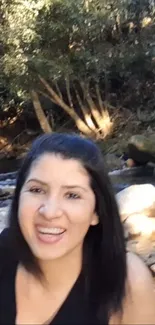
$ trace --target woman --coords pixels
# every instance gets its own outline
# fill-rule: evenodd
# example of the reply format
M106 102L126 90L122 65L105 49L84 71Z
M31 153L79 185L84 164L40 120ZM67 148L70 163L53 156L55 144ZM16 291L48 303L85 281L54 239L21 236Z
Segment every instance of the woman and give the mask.
M19 173L15 192L10 212L10 227L1 234L1 245L0 249L1 259L0 288L0 324L50 324L55 325L88 324L155 324L155 300L152 279L148 270L138 257L130 253L126 254L122 227L112 189L103 163L103 159L100 151L95 144L91 141L75 135L56 134L42 136L35 140L29 152Z

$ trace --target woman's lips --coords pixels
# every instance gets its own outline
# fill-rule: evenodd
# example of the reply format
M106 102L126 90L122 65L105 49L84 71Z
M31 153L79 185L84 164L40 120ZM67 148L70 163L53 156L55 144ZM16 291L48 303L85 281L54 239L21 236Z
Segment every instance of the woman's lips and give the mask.
M49 227L37 226L36 228L37 232L37 236L38 238L41 242L49 244L56 243L62 239L66 231L66 229L59 227Z

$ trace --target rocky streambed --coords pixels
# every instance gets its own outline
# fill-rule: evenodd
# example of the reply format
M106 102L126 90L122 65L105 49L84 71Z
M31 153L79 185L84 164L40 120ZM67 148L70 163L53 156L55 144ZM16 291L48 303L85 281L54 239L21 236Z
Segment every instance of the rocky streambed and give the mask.
M0 233L7 225L7 216L8 212L11 202L15 187L16 183L16 179L17 173L15 172L11 172L13 173L8 173L0 174Z

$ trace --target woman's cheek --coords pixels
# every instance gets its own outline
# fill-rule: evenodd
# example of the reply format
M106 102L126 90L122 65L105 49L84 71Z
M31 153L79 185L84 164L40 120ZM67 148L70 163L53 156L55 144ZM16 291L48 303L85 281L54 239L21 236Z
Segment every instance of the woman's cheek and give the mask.
M29 216L31 212L32 214L34 210L37 209L38 204L36 200L32 199L32 197L31 196L24 193L24 194L21 195L19 203L19 217L26 217L29 213Z

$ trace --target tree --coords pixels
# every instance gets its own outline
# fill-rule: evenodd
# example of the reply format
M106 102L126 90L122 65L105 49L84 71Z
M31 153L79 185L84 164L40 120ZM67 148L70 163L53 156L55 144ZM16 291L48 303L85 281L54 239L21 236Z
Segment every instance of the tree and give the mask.
M20 92L18 86L24 92L29 91L31 95L35 93L39 93L50 96L51 100L63 108L71 117L80 131L88 135L93 135L98 136L98 134L105 136L109 131L112 124L107 110L102 102L99 86L99 70L96 65L98 60L93 49L93 42L95 46L96 40L92 23L97 23L97 16L92 16L92 11L88 12L82 1L75 1L40 1L36 2L30 1L10 2L8 8L5 3L6 32L4 34L7 41L8 50L4 57L5 67L5 73L9 75ZM93 79L95 89L93 100L90 85ZM65 97L63 97L59 84L65 85ZM75 99L78 103L79 114L74 103ZM23 9L25 13L23 21ZM32 88L33 92L29 90Z
M110 101L110 87L111 75L115 73L125 79L130 77L137 70L141 79L142 69L138 66L139 62L143 62L143 66L148 64L152 52L146 55L148 48L147 42L143 38L143 21L148 16L153 20L153 2L136 0L131 1L123 0L86 0L37 0L3 0L3 18L6 23L2 33L3 43L5 47L5 54L3 55L4 73L10 78L14 91L23 96L31 95L38 118L43 117L41 124L44 131L49 131L49 125L45 122L46 118L39 101L40 94L51 99L51 101L59 105L74 121L78 129L85 134L97 137L105 137L112 129L113 123L109 114L108 105Z

